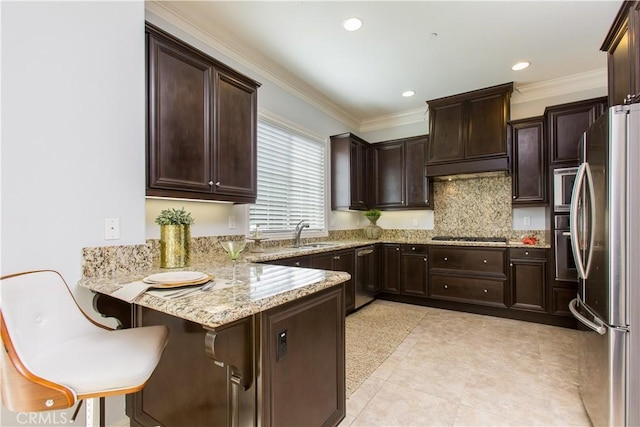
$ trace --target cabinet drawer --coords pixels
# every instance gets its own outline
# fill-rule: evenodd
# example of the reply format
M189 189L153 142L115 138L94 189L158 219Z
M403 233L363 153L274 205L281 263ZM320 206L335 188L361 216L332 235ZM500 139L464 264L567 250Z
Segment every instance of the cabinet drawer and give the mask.
M407 253L425 255L428 253L428 247L427 245L415 244L416 245L408 244L401 244L401 249L403 253Z
M546 259L546 249L536 248L509 248L509 257L516 259Z
M455 248L447 247L445 248L432 246L429 252L430 266L432 268L460 270L465 270L495 274L506 275L505 264L505 255L506 249L496 248Z
M495 280L473 277L453 276L432 274L429 279L429 297L433 298L496 306L505 307L504 288L505 282L502 280Z

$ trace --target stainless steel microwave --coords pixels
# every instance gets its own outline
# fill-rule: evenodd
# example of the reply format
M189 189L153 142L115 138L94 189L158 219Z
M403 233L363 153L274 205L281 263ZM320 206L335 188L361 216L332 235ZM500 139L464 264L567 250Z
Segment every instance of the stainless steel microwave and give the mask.
M576 167L569 168L560 168L554 170L554 212L568 212L570 209L571 198L573 186L578 168Z

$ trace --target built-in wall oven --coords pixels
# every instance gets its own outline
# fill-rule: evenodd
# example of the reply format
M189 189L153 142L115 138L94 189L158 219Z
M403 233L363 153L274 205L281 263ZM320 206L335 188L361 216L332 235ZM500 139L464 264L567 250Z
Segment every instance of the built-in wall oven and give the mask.
M561 281L570 281L577 282L578 278L577 269L572 250L572 246L569 222L570 216L567 214L555 215L555 279Z
M554 177L554 212L569 212L573 187L578 167L571 167L569 168L558 168L553 171Z

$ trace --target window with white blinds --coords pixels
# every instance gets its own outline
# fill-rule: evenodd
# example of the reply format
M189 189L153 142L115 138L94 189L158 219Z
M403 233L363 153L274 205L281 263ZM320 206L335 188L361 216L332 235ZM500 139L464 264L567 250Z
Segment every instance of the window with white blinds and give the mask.
M260 120L258 124L257 139L257 184L258 190L256 202L250 209L250 227L253 231L256 225L260 224L260 230L268 234L291 232L299 221L304 220L311 226L304 232L323 232L326 228L325 187L326 153L324 141L308 136L282 125Z

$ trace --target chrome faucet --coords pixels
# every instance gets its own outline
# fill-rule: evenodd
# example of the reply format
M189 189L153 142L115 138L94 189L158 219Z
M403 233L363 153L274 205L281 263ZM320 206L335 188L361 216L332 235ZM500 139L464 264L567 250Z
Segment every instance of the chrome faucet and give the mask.
M304 228L308 228L311 226L304 220L302 220L296 225L295 230L295 234L293 247L297 247L296 248L301 246L300 240L301 238L301 234Z

